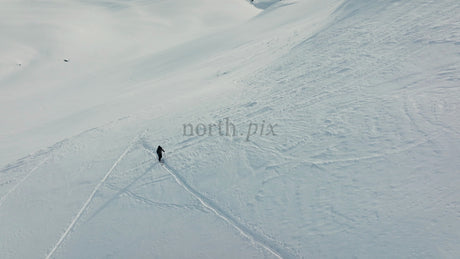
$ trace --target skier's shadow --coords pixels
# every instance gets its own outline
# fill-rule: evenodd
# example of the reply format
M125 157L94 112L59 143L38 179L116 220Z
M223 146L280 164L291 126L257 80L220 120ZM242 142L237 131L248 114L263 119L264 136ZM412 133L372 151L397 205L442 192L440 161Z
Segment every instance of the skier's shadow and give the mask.
M87 221L88 222L89 222L94 218L101 212L111 203L115 200L119 198L119 196L129 190L130 186L131 187L138 181L150 172L154 168L155 164L152 164L151 166L146 169L144 173L137 177L130 183L121 189L111 198L96 210L90 217Z

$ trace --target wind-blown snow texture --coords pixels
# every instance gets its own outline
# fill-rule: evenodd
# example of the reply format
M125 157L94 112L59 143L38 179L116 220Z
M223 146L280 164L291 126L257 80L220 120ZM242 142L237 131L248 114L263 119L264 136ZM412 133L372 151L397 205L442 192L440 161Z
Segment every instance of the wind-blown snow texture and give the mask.
M253 5L243 0L221 1L202 0L154 1L31 1L4 0L0 9L0 128L0 258L419 258L459 258L460 252L460 178L460 2L452 0L428 1L373 1L351 0L254 1ZM235 136L219 136L219 121L226 134L227 121L237 129ZM160 143L166 151L165 164L156 162L155 149ZM201 123L206 125L206 136L198 136L194 129ZM193 136L184 136L184 124L194 126ZM250 124L259 130L247 140Z

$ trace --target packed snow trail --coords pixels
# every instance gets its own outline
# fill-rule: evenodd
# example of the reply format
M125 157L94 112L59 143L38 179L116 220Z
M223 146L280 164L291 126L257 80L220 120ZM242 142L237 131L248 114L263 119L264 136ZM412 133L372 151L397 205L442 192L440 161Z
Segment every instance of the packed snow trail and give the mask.
M79 211L75 216L67 228L58 241L51 250L46 257L46 259L47 259L51 258L54 253L61 244L65 239L74 226L88 206L93 199L96 193L99 189L105 182L110 175L117 166L120 161L122 161L122 160L131 149L138 140L139 139L139 135L138 134L119 157L109 170L101 180L96 186L88 198Z
M189 193L195 198L206 208L213 212L217 216L226 222L234 228L244 237L251 241L251 243L255 244L261 247L269 252L278 258L289 258L293 257L286 252L277 247L273 244L271 244L261 236L255 233L239 223L229 215L216 206L215 204L190 186L186 182L180 175L170 168L163 162L160 162L162 168L174 178L177 184L181 186L185 190ZM145 150L153 155L157 161L157 157L154 152L144 145Z
M50 156L49 156L44 159L27 173L22 179L7 192L4 196L0 198L0 209L9 195L12 193L23 183L39 168L50 159Z
M46 156L18 161L3 171L9 181L0 180L0 258L34 258L38 257L67 258L258 258L275 257L270 248L280 257L331 258L335 257L366 258L382 257L460 258L459 188L460 148L460 72L460 0L401 1L326 0L282 1L240 26L192 41L181 34L196 15L186 12L200 2L219 7L203 26L225 21L224 8L210 0L164 2L160 10L155 3L146 9L145 1L95 1L100 5L83 17L79 9L87 3L63 5L56 0L33 4L7 0L1 25L8 36L0 39L3 50L0 67L15 72L0 78L0 109L2 116L0 164L11 163L20 153L29 154L63 139L72 139L53 151L53 157L33 172L29 172ZM211 125L226 117L231 118L238 128L262 121L279 124L278 136L258 137L247 143L243 138L207 135L187 137L182 134L183 123ZM161 169L141 144L158 142L174 150L174 160ZM136 143L111 172L107 172L141 129L150 129L148 140ZM157 41L177 44L177 37L183 45L169 47L161 52L151 44ZM31 35L29 20L44 20L40 23ZM155 28L166 28L165 37L158 37ZM96 130L73 136L89 128ZM12 190L28 173L29 177ZM104 183L99 182L109 173Z

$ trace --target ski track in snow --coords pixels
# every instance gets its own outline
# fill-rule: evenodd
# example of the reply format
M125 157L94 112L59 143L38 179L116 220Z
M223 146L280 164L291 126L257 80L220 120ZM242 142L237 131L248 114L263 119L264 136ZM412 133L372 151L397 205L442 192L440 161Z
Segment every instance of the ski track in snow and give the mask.
M254 2L277 2L278 8L271 8L245 25L211 37L182 38L184 46L165 48L159 55L149 42L156 42L156 36L139 38L139 45L125 45L125 38L152 32L150 24L165 23L168 32L176 33L176 18L166 13L157 20L150 12L136 12L144 7L143 1L133 1L124 8L109 2L97 4L107 8L102 17L82 23L63 23L60 16L75 11L64 7L55 25L53 16L38 28L53 40L56 25L72 37L57 37L67 43L87 37L94 39L94 51L105 49L97 60L84 48L69 43L57 51L40 44L29 44L28 15L19 4L1 25L12 32L13 55L6 52L7 63L0 62L0 67L11 67L16 72L0 79L6 86L3 124L7 133L21 126L15 118L25 113L31 120L29 129L41 129L15 133L2 145L6 156L10 145L32 151L43 143L35 140L49 134L44 143L53 143L89 127L96 127L79 134L78 143L59 142L51 147L65 147L57 160L50 154L32 155L7 166L0 173L19 170L20 174L1 184L0 209L1 215L0 258L67 257L137 257L133 251L154 257L201 257L216 252L232 258L222 249L234 249L241 243L267 257L286 258L313 257L409 257L458 258L458 239L458 160L460 125L456 115L460 106L458 49L460 45L458 12L460 5L452 1L393 1L333 0L325 22L313 15L321 1L313 0L310 8L298 1L263 0ZM184 140L175 135L182 122L213 122L226 117L236 124L265 121L280 124L278 135L248 139L193 136ZM91 226L85 224L122 196L127 196L132 207L146 210L145 218L152 229L161 224L168 237L157 239L136 214L126 214L130 223L113 229L112 223L120 222L120 218L102 217ZM174 154L176 164L155 164L156 150L129 127L148 129ZM203 243L195 243L197 225L185 230L169 217L184 209L191 210L186 216L206 226ZM169 183L158 188L159 193L172 184L189 199L182 204L182 196L173 197L171 203L164 202L147 188L164 179ZM129 118L128 122L107 124L98 135L87 134L104 121ZM208 221L213 220L239 241L214 237L221 230ZM72 62L64 65L48 60L68 51ZM116 193L98 208L94 208L106 187ZM33 185L32 181L47 174L51 180L63 168L62 178L50 183L44 180ZM153 168L162 174L157 178L142 179ZM31 93L16 90L27 89L30 81L38 84ZM148 206L177 209L154 213ZM110 21L128 21L120 31ZM87 32L76 30L94 24L96 28ZM142 234L152 239L141 242L135 239ZM52 0L43 10L49 12L56 1ZM172 10L183 5L164 3ZM147 154L133 155L142 146ZM42 19L40 4L30 14L37 12ZM249 251L242 250L242 258L250 257ZM232 89L228 92L213 91L218 88ZM130 168L118 175L125 163ZM71 204L61 194L72 196ZM175 243L177 234L185 241ZM106 41L117 42L106 48ZM152 223L150 215L159 215ZM106 234L98 229L110 229ZM110 184L117 176L117 184Z
M419 140L401 147L399 147L394 150L390 150L377 154L366 156L355 157L339 159L325 160L309 160L297 161L300 162L305 163L309 163L313 165L318 165L338 163L351 162L357 162L357 161L373 159L380 158L389 155L397 154L410 150L426 143L430 141L431 140L435 139L442 135L442 132L429 137L426 137L426 139Z
M161 163L162 168L167 172L175 179L176 183L195 198L206 208L213 212L217 216L226 222L234 228L244 237L251 241L252 244L256 244L269 252L278 258L289 258L291 257L287 252L283 251L258 234L257 234L250 230L246 227L239 223L229 215L225 212L219 208L211 201L187 184L185 180L176 172L164 163ZM157 158L156 154L151 150L145 147L144 144L144 149L151 154L156 158Z
M113 171L135 144L139 139L140 135L137 135L128 146L124 151L118 158L109 170L101 180L96 186L86 201L75 216L67 228L58 241L51 250L46 257L46 259L51 258L59 246L60 246L81 216L88 206L93 199L96 193L99 189L102 186Z
M1 198L0 199L0 209L10 194L12 193L28 179L34 172L50 159L51 156L49 156L44 159L27 173L25 177L24 177L15 185Z

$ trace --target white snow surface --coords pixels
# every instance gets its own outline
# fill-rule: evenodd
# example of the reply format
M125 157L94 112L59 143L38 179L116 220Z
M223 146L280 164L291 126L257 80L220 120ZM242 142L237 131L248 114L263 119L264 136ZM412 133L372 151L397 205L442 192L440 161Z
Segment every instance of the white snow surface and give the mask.
M391 1L338 0L226 1L196 0L157 1L137 0L2 0L0 7L0 229L0 258L460 258L460 44L460 2L455 0ZM157 163L155 150L159 144L166 150L164 164Z

